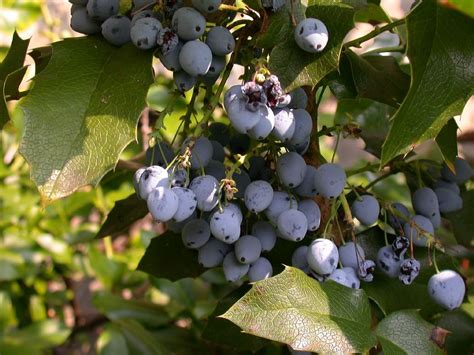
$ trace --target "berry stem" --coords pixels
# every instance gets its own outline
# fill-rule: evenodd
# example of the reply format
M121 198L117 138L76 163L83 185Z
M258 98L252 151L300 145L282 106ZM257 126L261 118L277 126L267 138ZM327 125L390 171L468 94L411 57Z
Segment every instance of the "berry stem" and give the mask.
M375 27L374 30L365 35L361 37L348 42L344 44L344 46L347 50L349 47L353 47L360 48L362 43L367 41L377 36L381 33L387 31L389 31L401 25L405 24L405 19L402 19L395 21L381 27Z
M436 273L440 273L440 271L437 264L436 253L436 247L433 247L433 264L435 268Z
M354 225L353 218L349 204L345 195L341 193L340 197L340 201L341 201L345 216L345 219L348 224L353 228Z
M199 93L199 89L200 89L199 83L197 83L194 88L193 91L190 101L187 107L187 110L185 114L182 119L183 119L184 123L183 131L182 132L184 137L188 136L191 120L191 115L195 113L195 107L194 109L196 99Z

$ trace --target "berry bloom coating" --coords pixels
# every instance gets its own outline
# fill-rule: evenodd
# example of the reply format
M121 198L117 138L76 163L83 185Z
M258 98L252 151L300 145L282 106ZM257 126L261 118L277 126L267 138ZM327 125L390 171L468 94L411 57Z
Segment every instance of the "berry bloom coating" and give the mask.
M317 19L313 18L308 18L301 21L296 27L294 31L294 38L298 46L303 50L310 53L318 53L324 50L328 42L329 34L327 29L323 22Z
M326 275L330 275L336 268L339 261L339 256L337 246L331 241L327 239L320 238L313 241L310 245L308 249L307 255L307 259L309 266L313 271L322 276Z
M346 181L346 175L344 169L340 166L336 164L327 163L320 166L317 170L315 176L315 187L320 195L326 198L333 199L339 196L343 191Z
M248 272L248 276L249 282L254 282L266 279L272 276L273 272L273 269L271 263L264 257L259 257L255 262L251 264Z
M212 62L212 53L209 47L204 43L198 40L194 40L185 43L182 48L179 54L179 62L182 69L190 75L195 76L205 75L208 72Z
M175 12L172 18L172 26L182 40L189 41L195 40L203 35L205 31L206 27L206 21L204 17L196 10L190 7L182 7Z
M256 237L260 241L262 248L262 252L267 252L271 251L274 247L276 243L277 236L274 228L269 222L265 221L257 221L252 227L252 235Z
M464 281L458 273L452 270L445 270L432 276L428 283L428 293L435 302L446 309L451 310L458 308L463 301L466 290Z
M181 234L183 243L187 248L194 249L198 249L202 247L209 241L210 237L210 229L209 225L205 220L199 219L194 219L187 223L184 227Z
M150 49L156 46L157 42L157 37L159 32L162 28L161 22L154 18L143 18L136 21L131 27L130 36L133 43L137 48L145 50Z
M224 56L234 51L235 45L235 40L232 35L230 31L226 28L221 26L214 26L208 33L206 41L207 45L211 48L212 53L218 56Z
M243 264L237 261L235 253L232 251L225 256L223 262L223 269L225 278L229 282L235 282L239 280L244 277L247 273L249 269L250 265L248 264Z
M380 206L376 198L371 195L363 195L355 199L351 207L352 212L355 217L364 225L369 226L373 224L377 221L380 211Z
M261 243L260 243L259 239L251 235L244 235L236 242L235 247L235 256L237 260L241 263L246 264L250 264L255 262L260 256L262 249Z

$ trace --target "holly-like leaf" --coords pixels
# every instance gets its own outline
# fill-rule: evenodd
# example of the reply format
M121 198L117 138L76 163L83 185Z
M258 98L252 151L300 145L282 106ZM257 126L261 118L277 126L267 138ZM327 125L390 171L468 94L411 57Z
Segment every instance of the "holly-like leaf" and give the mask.
M301 1L286 0L286 4L276 12L270 13L267 19L267 26L257 38L257 46L264 48L272 48L283 41L290 36L293 36L292 16L295 21L301 21L304 17L307 0Z
M410 60L412 71L412 79L411 86L406 98L393 118L393 124L383 148L381 162L382 166L398 155L405 152L414 144L436 136L449 119L461 112L467 99L474 93L474 58L472 54L474 50L474 24L472 19L454 10L438 6L436 1L423 1L407 16L408 46L407 54Z
M455 237L459 244L461 244L467 247L471 247L474 246L474 239L472 236L472 232L474 228L474 190L462 192L463 207L461 210L451 213L447 214L446 216L450 221L453 228L454 233Z
M256 351L265 346L268 342L263 339L241 332L240 328L227 320L218 317L226 311L244 295L249 289L249 288L246 284L220 300L215 310L209 318L209 320L203 333L203 338L206 340L224 347L244 351Z
M8 53L0 65L0 80L5 80L6 76L11 73L23 67L30 39L23 40L15 30L12 40Z
M313 87L318 83L329 73L337 69L342 46L342 42L347 33L353 26L353 17L356 10L352 5L353 1L345 0L341 1L329 0L309 0L306 15L308 17L315 17L325 23L329 33L329 40L327 46L321 53L315 54L309 53L304 51L297 46L293 36L293 32L289 33L285 41L275 47L271 53L269 62L270 70L279 77L282 84L288 91L300 86L308 85Z
M145 106L145 101L148 88L153 80L151 68L152 52L138 50L131 44L118 48L110 45L98 37L84 37L75 39L69 39L53 44L53 54L48 65L34 80L34 87L21 105L25 118L25 129L21 144L20 151L30 165L32 178L39 190L44 202L48 202L67 196L83 186L98 183L105 173L114 167L122 151L136 136L136 124L141 111Z
M357 90L358 96L375 100L382 103L396 107L402 102L408 90L410 83L410 77L401 70L395 58L388 56L368 56L362 57L349 50L343 52L347 58L351 67L354 83Z
M350 123L357 124L361 130L361 136L364 140L366 144L366 150L378 157L380 156L381 148L384 140L388 131L389 120L395 109L388 105L368 99L362 98L358 99L343 99L339 100L335 117L334 122L342 125Z
M52 47L50 46L46 46L44 47L39 47L35 48L28 53L29 56L34 60L35 64L35 72L36 76L38 74L45 69L51 58L52 54Z
M443 354L443 351L431 339L435 326L427 322L414 310L406 310L397 312L391 314L380 322L376 329L377 336L382 346L384 354Z
M104 222L96 236L96 238L102 238L108 236L114 237L121 234L125 233L133 223L144 217L148 214L148 209L145 201L140 199L135 193L125 199L117 201L107 217L106 221Z
M454 163L456 158L458 154L457 140L457 136L458 126L455 120L451 119L441 130L438 134L436 138L436 142L441 152L446 163L454 169Z
M446 340L446 349L448 354L470 354L474 353L474 342L472 341L474 338L474 318L466 312L460 309L448 312L445 312L437 324L438 326L451 332Z
M359 10L355 13L354 20L356 22L365 22L374 25L382 23L389 23L391 22L390 18L379 4L368 3L367 6Z
M152 240L140 262L137 269L159 278L165 278L174 281L188 277L196 277L202 274L206 270L198 264L196 252L185 247L184 246L180 235L170 232L166 232Z
M307 351L327 353L348 353L365 352L375 345L375 338L370 329L371 316L369 303L364 291L351 289L332 282L320 283L309 277L299 270L288 266L284 272L272 278L255 283L250 291L229 309L222 317L231 321L242 328L244 332L288 344L294 349Z
M24 67L24 63L30 39L23 40L15 30L9 50L5 58L0 64L0 88L1 92L0 105L0 129L10 120L6 101L13 99L14 94L18 93L18 88L26 71L26 67Z
M442 309L433 302L429 297L426 284L414 282L408 286L403 285L398 279L390 279L378 274L373 282L362 283L362 287L367 294L369 298L375 302L385 315L404 309L420 309L421 313L426 316L430 316L442 310Z

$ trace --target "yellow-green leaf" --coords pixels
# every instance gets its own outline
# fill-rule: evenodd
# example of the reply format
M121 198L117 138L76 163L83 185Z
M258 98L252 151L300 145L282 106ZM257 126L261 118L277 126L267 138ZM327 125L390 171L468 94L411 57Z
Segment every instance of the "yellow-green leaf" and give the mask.
M138 118L145 105L147 90L153 79L151 67L152 52L140 51L130 44L120 48L113 47L98 37L84 37L75 39L69 39L53 44L53 54L47 67L34 79L34 87L21 105L25 118L25 129L21 144L20 151L30 165L32 178L38 187L44 202L48 202L67 196L83 186L98 183L105 173L114 168L121 152L136 136L136 126Z

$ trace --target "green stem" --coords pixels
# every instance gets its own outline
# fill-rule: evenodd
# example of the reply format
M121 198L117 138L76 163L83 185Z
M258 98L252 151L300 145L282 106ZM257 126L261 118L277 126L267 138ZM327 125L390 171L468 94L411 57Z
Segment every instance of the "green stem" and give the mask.
M436 255L436 247L433 247L433 262L435 269L436 273L440 273L440 271L437 264Z
M199 81L194 87L191 99L187 107L187 110L185 114L182 119L184 120L183 135L186 136L188 134L191 121L191 116L195 111L194 107L197 96L198 96L200 87L199 86Z
M338 148L340 141L341 132L339 131L337 135L336 142L333 154L331 159L331 163L334 163L335 158Z
M378 169L380 165L379 163L371 164L369 163L364 166L358 169L347 171L347 173L346 173L348 177L351 176L366 172L370 171L373 172L374 170L378 170Z
M364 189L367 190L371 189L374 186L381 181L387 178L393 174L391 171L380 176L371 182L367 185L366 185Z
M353 227L354 221L353 223L353 218L351 210L349 204L345 195L343 194L341 194L339 199L341 201L347 223Z
M365 57L365 55L382 53L389 52L394 53L392 52L404 53L406 49L406 47L402 45L403 46L384 47L380 48L376 48L374 49L363 53Z
M360 48L362 43L367 41L377 36L381 33L387 31L389 31L396 27L404 24L405 23L405 19L401 19L396 21L395 21L381 27L375 27L374 30L370 32L364 36L361 37L348 42L344 44L345 49L346 48L353 47Z

